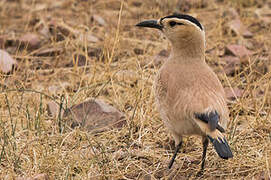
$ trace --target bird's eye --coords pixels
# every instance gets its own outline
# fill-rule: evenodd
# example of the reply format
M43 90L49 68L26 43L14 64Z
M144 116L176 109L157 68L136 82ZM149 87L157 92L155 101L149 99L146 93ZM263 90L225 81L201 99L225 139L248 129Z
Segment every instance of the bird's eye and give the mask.
M177 24L175 21L170 21L169 24L172 28L173 27Z

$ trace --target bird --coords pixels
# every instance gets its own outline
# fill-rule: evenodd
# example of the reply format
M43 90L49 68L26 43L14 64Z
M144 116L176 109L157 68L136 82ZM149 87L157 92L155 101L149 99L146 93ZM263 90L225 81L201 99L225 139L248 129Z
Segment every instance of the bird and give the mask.
M171 43L171 50L170 55L159 70L154 81L155 103L162 119L167 128L172 135L175 142L175 151L169 163L168 168L172 167L178 153L182 146L183 140L183 136L197 136L202 137L203 151L202 150L201 168L199 173L203 173L205 166L206 154L209 141L212 143L215 150L220 158L225 159L233 158L233 154L226 138L225 130L229 121L229 110L226 102L224 89L220 81L214 72L207 64L205 58L205 33L203 25L194 17L187 14L173 14L161 18L157 20L145 20L135 25L141 27L158 29Z

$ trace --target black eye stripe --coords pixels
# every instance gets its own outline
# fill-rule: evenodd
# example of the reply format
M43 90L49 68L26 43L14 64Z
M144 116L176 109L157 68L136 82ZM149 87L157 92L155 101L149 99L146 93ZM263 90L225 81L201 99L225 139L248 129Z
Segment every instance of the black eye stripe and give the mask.
M189 21L193 23L198 26L202 31L203 29L203 28L199 21L195 18L189 15L183 14L172 14L174 15L170 15L162 18L159 20L162 21L165 19L170 18L175 18L184 19ZM180 25L182 25L181 23Z
M183 23L177 23L177 25L186 25Z
M174 21L170 21L169 24L171 27L175 26L177 23Z
M172 28L173 27L176 25L186 25L183 23L172 21L170 21L169 24Z

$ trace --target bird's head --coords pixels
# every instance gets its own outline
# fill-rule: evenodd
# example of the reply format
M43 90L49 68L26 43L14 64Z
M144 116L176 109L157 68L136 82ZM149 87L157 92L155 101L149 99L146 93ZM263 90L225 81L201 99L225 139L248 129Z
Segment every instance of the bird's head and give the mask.
M197 19L189 15L181 14L175 14L167 16L161 18L157 20L149 20L143 21L135 25L139 27L155 28L161 30L164 35L173 43L171 44L176 44L195 41L196 42L201 42L201 40L204 44L205 39L205 35L203 27Z

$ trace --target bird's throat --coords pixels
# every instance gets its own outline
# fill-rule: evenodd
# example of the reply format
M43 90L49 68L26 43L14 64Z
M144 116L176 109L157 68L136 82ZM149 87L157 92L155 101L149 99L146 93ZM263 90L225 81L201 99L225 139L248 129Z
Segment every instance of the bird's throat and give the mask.
M204 62L205 56L205 43L203 39L202 41L191 39L189 40L185 40L172 42L172 58L175 59L180 59L179 57L183 57L181 59L194 59L203 60Z

